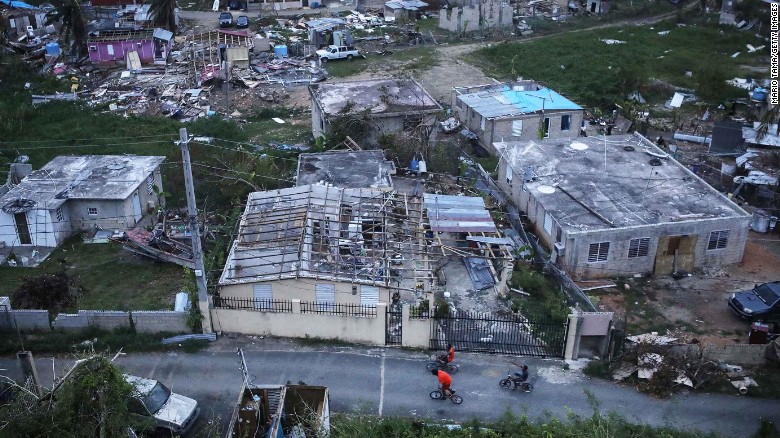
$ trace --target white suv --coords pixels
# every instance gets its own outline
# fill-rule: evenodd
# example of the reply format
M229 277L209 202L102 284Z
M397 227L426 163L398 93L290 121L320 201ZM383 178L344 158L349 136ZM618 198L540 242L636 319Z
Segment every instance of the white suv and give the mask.
M159 381L125 374L125 379L135 387L134 399L130 401L130 411L136 414L154 418L158 429L168 429L172 435L185 435L195 423L200 411L197 401L193 399L174 393Z

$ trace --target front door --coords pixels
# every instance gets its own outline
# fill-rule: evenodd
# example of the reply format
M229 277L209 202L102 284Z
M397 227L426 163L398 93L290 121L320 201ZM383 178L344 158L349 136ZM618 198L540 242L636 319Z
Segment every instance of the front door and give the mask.
M677 236L662 236L659 240L655 261L654 273L664 275L676 272L693 272L695 265L695 249L698 236L694 235L681 235Z
M15 213L14 216L15 221L17 230L17 234L22 245L27 245L32 244L30 231L26 216L26 213Z

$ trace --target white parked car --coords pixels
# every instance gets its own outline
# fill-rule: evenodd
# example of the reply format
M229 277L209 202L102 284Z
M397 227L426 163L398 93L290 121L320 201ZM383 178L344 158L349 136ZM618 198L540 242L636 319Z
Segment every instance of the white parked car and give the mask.
M134 398L130 401L130 411L136 414L154 418L158 429L169 430L172 435L185 435L196 422L200 409L196 400L174 393L168 388L157 380L124 374L125 379L134 386L135 390Z

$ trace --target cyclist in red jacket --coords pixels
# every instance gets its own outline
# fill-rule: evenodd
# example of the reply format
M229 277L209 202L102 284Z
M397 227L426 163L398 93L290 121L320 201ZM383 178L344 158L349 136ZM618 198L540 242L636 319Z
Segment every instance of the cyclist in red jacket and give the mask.
M452 344L447 344L447 353L438 356L438 360L444 364L450 363L454 361L455 354L455 350Z
M439 378L438 379L441 386L441 390L444 396L442 399L443 400L451 396L450 387L452 383L452 378L449 374L444 371L440 370L432 370L431 373Z

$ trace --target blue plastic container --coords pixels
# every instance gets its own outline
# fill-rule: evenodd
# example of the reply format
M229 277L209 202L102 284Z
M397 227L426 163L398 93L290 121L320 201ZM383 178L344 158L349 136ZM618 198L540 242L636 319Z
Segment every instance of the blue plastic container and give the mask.
M411 161L410 166L410 170L415 173L418 172L419 168L419 163L417 159L415 158L414 157Z
M60 48L57 42L50 42L45 45L46 54L49 55L55 56L60 54Z
M767 90L764 88L758 87L753 90L752 95L752 99L756 101L762 102L766 99L767 95Z
M285 58L288 57L288 49L286 45L278 45L274 47L274 53L277 57L281 57Z
M310 5L311 8L314 9L321 7L319 2L311 2Z

